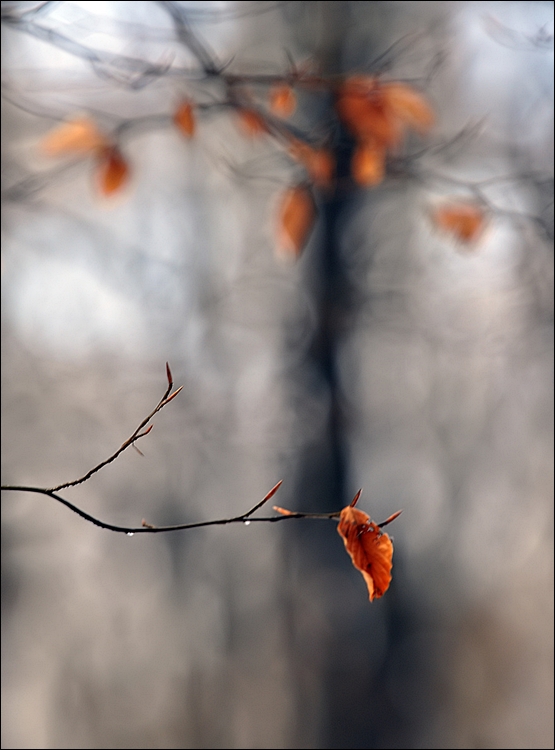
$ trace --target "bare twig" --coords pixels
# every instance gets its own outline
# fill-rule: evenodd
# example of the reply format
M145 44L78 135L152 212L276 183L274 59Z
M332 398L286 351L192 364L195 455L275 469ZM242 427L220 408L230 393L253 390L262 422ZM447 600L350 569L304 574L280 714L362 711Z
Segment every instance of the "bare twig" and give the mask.
M269 500L279 489L283 480L280 480L264 497L249 510L242 514L227 518L163 526L156 526L143 519L140 526L122 526L111 524L93 516L51 490L37 487L17 486L1 486L2 491L26 492L41 494L48 496L64 505L78 515L98 527L118 533L124 533L130 536L139 533L163 533L173 531L179 531L210 526L242 523L246 525L257 522L262 523L274 523L290 519L314 519L335 520L339 518L340 511L320 514L316 513L291 512L274 516L252 518L251 515ZM377 525L381 527L385 526L397 517L402 511L398 511L383 522Z
M282 484L282 479L258 502L246 512L234 517L212 520L158 527L151 524L143 519L140 527L131 527L114 525L93 516L69 501L57 494L60 490L82 484L103 468L114 461L122 453L131 446L136 447L134 442L150 433L154 425L147 426L154 416L180 393L182 386L172 393L173 387L173 378L169 363L166 362L166 374L168 385L162 397L156 406L148 416L144 418L128 439L109 457L95 466L84 475L78 479L49 488L18 485L3 485L0 489L4 491L36 493L45 495L59 502L84 519L101 528L130 535L137 533L156 533L183 530L207 526L237 523L266 522L276 522L288 517L301 518L305 517L326 518L338 517L339 513L331 514L310 514L296 513L289 516L280 516L260 518L250 518L253 514L273 497Z
M166 370L168 381L168 386L162 398L154 409L139 425L129 438L109 457L94 467L81 477L77 479L48 489L47 492L53 493L65 488L78 485L86 481L93 475L112 462L137 440L145 436L151 432L153 425L141 432L157 413L172 400L176 397L183 387L182 385L171 395L173 384L170 367L166 362Z
M177 37L180 43L188 49L196 58L204 71L207 75L217 75L220 71L220 67L216 62L213 54L210 53L205 43L201 42L197 35L192 33L187 20L187 11L180 7L177 3L164 0L159 0L158 4L169 14L173 21Z
M168 385L160 401L150 414L143 420L129 438L108 458L97 465L80 478L51 488L13 485L4 485L0 489L4 491L33 493L45 495L59 502L84 519L101 528L129 535L137 533L158 533L191 529L216 525L224 525L236 523L266 522L273 523L290 518L329 519L339 519L340 511L329 513L310 513L283 511L278 516L252 518L252 515L272 498L280 488L283 479L276 483L262 499L245 512L234 517L165 526L156 526L143 519L140 527L115 525L93 516L58 494L59 490L75 486L85 482L102 468L111 463L127 448L134 445L135 441L149 434L152 429L152 425L144 429L156 414L176 397L184 386L180 386L173 394L173 378L169 364L166 362L166 373ZM383 526L392 521L398 514L398 512L379 525ZM360 489L353 502L357 501L362 491Z
M36 487L18 486L1 486L2 491L28 492L46 495L61 503L86 520L101 528L119 533L124 533L130 535L137 533L157 533L183 530L215 525L222 525L235 523L268 522L275 522L283 520L286 516L280 516L261 518L249 518L252 514L272 497L282 484L281 480L268 492L264 498L248 511L235 517L166 526L155 526L143 520L140 527L130 527L111 524L93 516L54 492L53 490ZM300 513L297 517L304 517Z
M155 79L167 74L172 63L151 63L145 60L114 53L108 53L88 47L53 29L41 25L33 21L22 17L4 16L2 20L11 28L28 34L53 45L76 57L86 60L91 64L97 73L103 72L106 77L115 78L120 82L129 85L133 88L140 88Z

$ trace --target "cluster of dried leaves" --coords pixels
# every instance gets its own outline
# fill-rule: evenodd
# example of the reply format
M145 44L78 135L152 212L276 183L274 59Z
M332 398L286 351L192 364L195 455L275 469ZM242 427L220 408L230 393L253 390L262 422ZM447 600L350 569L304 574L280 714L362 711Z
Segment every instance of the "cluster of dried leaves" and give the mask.
M435 122L434 110L424 94L404 82L382 80L379 76L355 75L333 82L305 72L296 71L289 76L290 82L278 81L270 85L265 106L255 103L245 91L230 102L241 132L249 138L271 137L293 161L304 169L305 179L286 188L281 196L276 221L276 252L282 257L298 259L308 241L317 217L315 190L332 191L336 183L334 150L328 142L315 145L301 139L295 129L288 127L285 122L295 111L298 102L295 87L332 91L336 117L355 141L350 169L353 185L363 188L372 188L381 184L386 177L388 156L400 156L407 135L411 130L423 138L430 132ZM51 157L72 156L93 159L96 190L103 196L110 197L122 190L130 179L131 169L116 136L102 131L91 116L82 114L63 122L44 136L39 145L41 153ZM479 239L486 224L484 208L476 202L453 200L429 213L434 227L450 234L459 242L470 245ZM193 99L185 98L176 105L171 120L178 131L187 139L195 138L199 109Z
M130 174L130 168L116 141L107 134L102 132L94 120L88 115L79 115L57 126L43 137L39 145L40 152L48 157L73 156L86 158L92 157L95 163L95 176L97 187L101 195L110 196L120 190L128 181Z

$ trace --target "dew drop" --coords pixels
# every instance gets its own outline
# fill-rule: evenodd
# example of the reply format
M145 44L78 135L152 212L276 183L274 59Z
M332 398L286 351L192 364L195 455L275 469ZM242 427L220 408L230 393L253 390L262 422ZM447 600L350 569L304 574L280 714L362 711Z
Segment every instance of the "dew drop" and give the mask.
M134 536L134 532L128 532L125 534L129 537L130 537Z
M247 526L251 524L251 521L249 520L245 520L244 523L245 526Z

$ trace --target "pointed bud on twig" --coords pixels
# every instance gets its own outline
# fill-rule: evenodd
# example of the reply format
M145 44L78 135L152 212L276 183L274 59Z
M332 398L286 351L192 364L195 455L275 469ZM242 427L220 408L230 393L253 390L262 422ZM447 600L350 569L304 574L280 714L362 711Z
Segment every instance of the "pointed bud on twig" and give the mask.
M350 507L354 507L358 501L361 495L363 490L362 491L362 487L356 494L350 504Z
M280 480L265 496L261 502L262 503L266 502L277 492L281 485L283 481L284 480Z
M168 382L170 389L173 385L173 380L171 370L168 362L166 362L166 371Z
M402 510L399 510L387 518L385 521L378 524L377 525L381 528L390 523L398 517L402 512Z
M242 519L246 519L250 516L270 499L277 491L281 485L283 480L280 480L264 497L261 501L260 501L252 508L246 513L241 516Z
M145 436L151 432L153 428L153 425L150 425L144 432L140 433L138 433L135 437L135 439L137 439Z
M282 515L287 516L293 515L296 513L295 512L285 509L279 506L273 506L273 510L274 510Z
M167 404L179 394L183 388L183 386L180 386L175 392L164 401L162 405L164 406Z

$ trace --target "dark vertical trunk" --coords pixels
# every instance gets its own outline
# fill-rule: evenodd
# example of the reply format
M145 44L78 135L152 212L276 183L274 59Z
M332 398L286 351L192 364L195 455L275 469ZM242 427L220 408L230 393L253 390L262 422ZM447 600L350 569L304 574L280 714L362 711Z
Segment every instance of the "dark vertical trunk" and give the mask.
M354 142L336 121L330 95L327 112L321 117L335 123L334 144L338 172L334 193L321 196L319 222L319 244L314 243L306 263L305 288L315 311L313 335L297 378L298 399L317 400L321 413L320 429L299 425L299 432L311 435L299 458L295 507L317 511L334 511L349 503L356 489L349 473L349 430L356 416L348 391L349 386L341 372L341 347L355 324L366 294L364 277L371 260L369 253L354 260L346 245L350 223L356 219L357 207L367 207L371 195L356 188L350 176L350 165ZM333 523L299 525L288 530L289 546L287 552L295 561L304 595L311 597L313 580L318 587L318 595L326 602L315 625L313 648L318 657L322 693L320 711L320 748L363 748L401 746L413 727L400 727L384 681L389 665L395 658L396 645L406 637L408 624L391 597L376 609L367 602L362 580L360 584L360 600L350 614L342 610L342 584L357 583ZM351 3L321 3L324 38L318 61L325 74L341 74L350 39ZM315 707L308 705L303 683L308 677L302 672L312 667L310 654L303 652L292 662L298 665L298 738L303 739L303 720ZM326 591L321 588L323 579L330 579ZM366 48L367 62L371 57L370 42ZM364 247L368 252L373 244L367 240ZM420 665L417 654L408 654Z
M349 181L349 164L352 145L346 134L338 127L334 139L337 174L336 185L332 194L321 196L318 232L319 240L307 265L304 283L316 314L312 337L301 374L305 388L310 389L326 406L325 428L317 435L300 462L298 497L315 509L332 511L342 507L347 497L347 460L344 430L344 409L338 370L338 347L348 327L348 313L352 304L353 292L345 267L345 257L341 251L341 223L352 197L346 186ZM341 54L349 8L349 3L325 2L321 4L323 36L318 62L325 74L341 73ZM334 122L333 100L330 94L322 119Z
M315 314L311 341L293 381L296 398L301 402L304 397L317 411L317 423L309 424L303 408L299 408L299 433L304 435L301 454L298 458L297 488L294 494L298 508L316 511L334 511L348 503L354 490L350 483L346 439L347 419L339 366L339 349L356 312L355 291L346 264L347 255L341 241L348 210L356 196L350 186L349 166L353 143L337 123L334 138L337 180L333 193L320 196L318 234L305 261L304 286ZM352 675L352 664L347 669L351 686L363 692L354 701L341 666L344 637L348 638L348 626L342 627L338 618L327 636L328 623L314 622L322 627L323 632L314 631L312 647L318 664L321 693L321 706L313 705L315 691L306 689L313 661L300 638L292 662L297 665L297 702L298 724L295 736L308 747L313 738L304 737L303 727L308 716L318 717L314 724L320 725L319 747L370 747L366 712L361 715L360 700L368 696L368 685L361 685L358 675ZM286 555L301 580L301 593L311 594L312 580L319 581L331 570L349 569L334 523L323 523L301 524L288 530ZM342 48L346 41L350 3L320 2L322 38L317 61L325 75L341 73ZM330 94L327 111L321 113L322 121L334 122L333 99ZM324 597L330 601L325 617L333 613L333 582ZM299 624L294 619L293 628Z

